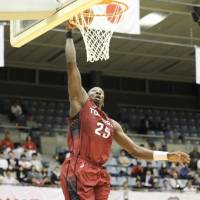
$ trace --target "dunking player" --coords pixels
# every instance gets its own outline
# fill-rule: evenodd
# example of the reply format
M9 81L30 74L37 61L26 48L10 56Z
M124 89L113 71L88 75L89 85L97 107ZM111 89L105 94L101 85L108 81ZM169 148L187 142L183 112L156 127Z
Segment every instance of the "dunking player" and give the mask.
M69 126L67 134L67 140L69 149L71 153L70 157L66 159L62 167L61 178L61 183L64 195L65 195L65 200L107 200L110 190L109 176L105 169L101 166L107 161L111 149L112 139L113 139L133 156L140 159L151 160L167 160L173 162L177 162L188 163L190 160L189 156L185 153L181 152L170 152L152 151L137 145L124 133L119 123L114 120L109 118L102 110L102 106L104 105L104 91L99 87L95 87L86 92L82 86L80 73L76 61L76 53L71 33L71 30L67 34L66 45L65 49L67 61L68 83L68 89L70 105L69 116Z

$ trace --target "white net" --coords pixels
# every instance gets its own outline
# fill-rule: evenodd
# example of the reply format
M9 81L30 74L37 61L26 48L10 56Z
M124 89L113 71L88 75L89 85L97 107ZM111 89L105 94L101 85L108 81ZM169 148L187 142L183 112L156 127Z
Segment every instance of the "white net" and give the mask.
M105 60L109 59L109 53L110 41L113 34L113 31L106 31L102 30L90 29L87 27L80 26L79 28L82 34L84 41L86 49L87 57L87 61L90 62L94 62L100 60Z
M101 61L109 59L109 55L110 41L116 26L119 21L120 19L121 21L121 16L117 18L115 14L119 12L119 6L115 6L115 8L109 16L109 20L112 21L111 25L109 30L103 30L103 23L101 23L101 19L104 18L102 17L107 18L107 16L95 16L92 9L89 9L78 15L73 18L73 20L81 32L85 44L87 56L87 61L89 62L93 62L101 60ZM99 22L95 24L95 28L91 25L94 18L99 18Z

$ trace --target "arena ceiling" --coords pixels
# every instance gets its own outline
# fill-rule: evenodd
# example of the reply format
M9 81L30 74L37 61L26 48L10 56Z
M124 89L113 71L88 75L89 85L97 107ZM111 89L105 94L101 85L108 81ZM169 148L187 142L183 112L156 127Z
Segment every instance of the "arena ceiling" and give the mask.
M106 62L90 63L86 63L85 47L80 33L77 31L74 33L77 50L78 65L82 72L97 71L101 71L106 75L126 76L131 77L152 79L169 80L192 82L195 82L195 62L194 45L200 45L200 26L194 22L191 16L192 8L194 6L200 6L200 0L141 0L141 18L151 12L157 12L167 14L166 19L154 26L148 29L144 28L142 30L142 34L138 36L132 36L115 34L111 42L110 59ZM6 26L6 65L16 67L33 68L53 70L64 71L66 70L64 51L65 36L64 33L64 25L62 25L47 33L19 49L11 47L9 41L9 26Z

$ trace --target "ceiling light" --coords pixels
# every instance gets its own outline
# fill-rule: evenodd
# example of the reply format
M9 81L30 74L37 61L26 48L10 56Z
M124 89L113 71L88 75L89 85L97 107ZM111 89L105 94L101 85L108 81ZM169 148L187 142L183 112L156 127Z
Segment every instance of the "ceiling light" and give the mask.
M145 28L149 28L154 26L162 21L170 15L167 13L163 13L153 12L149 14L148 14L142 18L140 20L140 26Z

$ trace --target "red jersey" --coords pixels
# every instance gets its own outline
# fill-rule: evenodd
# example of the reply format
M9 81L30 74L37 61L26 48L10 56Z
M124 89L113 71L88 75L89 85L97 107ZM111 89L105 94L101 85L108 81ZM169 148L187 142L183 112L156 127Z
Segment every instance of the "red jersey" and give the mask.
M36 150L37 148L35 143L31 141L28 141L24 143L23 146L25 149L30 150Z
M4 147L5 148L9 148L13 149L14 147L14 146L13 142L9 139L5 139L0 142L0 146Z
M67 141L69 149L73 155L78 156L93 163L97 165L102 165L108 160L109 156L111 150L112 140L114 129L112 124L112 120L101 110L99 109L91 99L88 99L79 113L74 117L69 119L69 125L67 133Z

